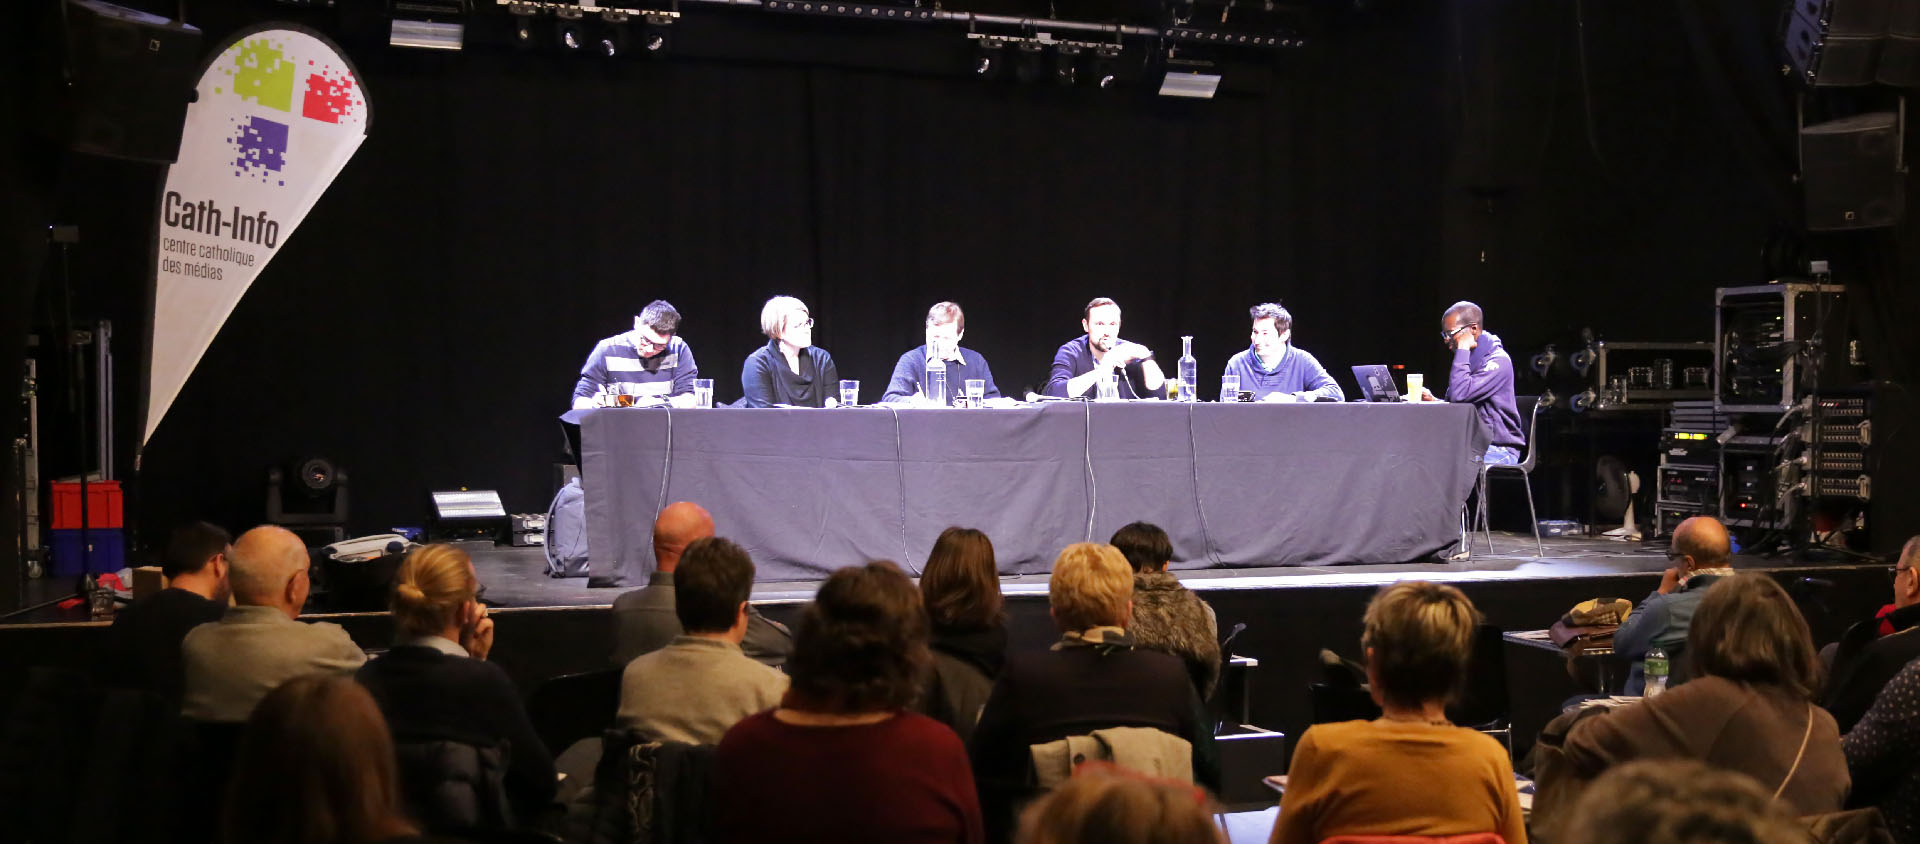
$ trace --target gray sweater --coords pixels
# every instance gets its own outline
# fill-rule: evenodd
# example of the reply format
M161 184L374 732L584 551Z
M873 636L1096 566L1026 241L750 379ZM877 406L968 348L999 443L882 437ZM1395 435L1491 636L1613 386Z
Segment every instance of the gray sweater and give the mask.
M289 618L278 608L242 605L229 608L219 621L199 625L189 632L181 645L184 680L183 717L214 722L239 722L247 720L255 706L273 689L293 677L322 672L348 673L366 662L365 654L344 629L332 623L304 623Z
M736 644L722 640L684 635L674 638L668 646L636 658L624 669L617 721L621 727L637 729L653 740L716 745L731 726L750 715L777 707L788 686L787 676L746 656Z

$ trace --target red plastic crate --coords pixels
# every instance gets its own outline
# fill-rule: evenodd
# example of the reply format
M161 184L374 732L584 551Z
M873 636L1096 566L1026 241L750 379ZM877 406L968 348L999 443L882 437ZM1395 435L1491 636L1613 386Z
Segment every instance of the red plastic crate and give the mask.
M114 529L123 527L123 497L120 484L116 481L97 481L87 483L88 506L87 527ZM81 526L81 509L80 484L76 482L52 482L51 486L51 530L78 530Z

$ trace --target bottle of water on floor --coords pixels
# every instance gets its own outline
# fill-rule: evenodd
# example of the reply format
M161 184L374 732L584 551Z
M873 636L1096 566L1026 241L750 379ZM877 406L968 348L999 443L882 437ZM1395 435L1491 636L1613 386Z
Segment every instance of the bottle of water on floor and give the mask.
M1197 369L1197 362L1192 353L1192 336L1182 336L1183 354L1178 362L1178 376L1180 388L1180 400L1190 402L1196 401Z
M944 406L948 405L947 396L947 369L943 360L936 356L928 361L926 373L926 398L936 406Z
M1669 681L1671 663L1667 654L1663 649L1655 647L1646 654L1643 665L1643 671L1645 684L1644 696L1650 698L1665 692Z

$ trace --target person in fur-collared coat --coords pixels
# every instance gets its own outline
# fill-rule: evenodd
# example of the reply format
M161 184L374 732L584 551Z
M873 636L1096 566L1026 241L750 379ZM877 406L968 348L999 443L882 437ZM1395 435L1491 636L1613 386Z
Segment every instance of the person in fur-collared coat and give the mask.
M1171 541L1164 530L1148 522L1134 522L1119 529L1108 542L1122 552L1134 570L1133 616L1128 631L1140 646L1181 656L1203 701L1210 697L1216 687L1223 664L1216 617L1213 609L1166 570L1172 555Z

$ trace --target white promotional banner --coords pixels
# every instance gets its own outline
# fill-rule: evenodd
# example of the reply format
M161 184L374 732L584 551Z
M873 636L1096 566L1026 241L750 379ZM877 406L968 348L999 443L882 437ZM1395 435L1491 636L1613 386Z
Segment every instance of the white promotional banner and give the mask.
M142 442L149 440L207 348L238 302L363 142L370 119L369 102L354 70L335 45L316 33L285 24L267 24L235 36L207 65L186 116L178 160L168 170L157 216L157 255L147 417Z

